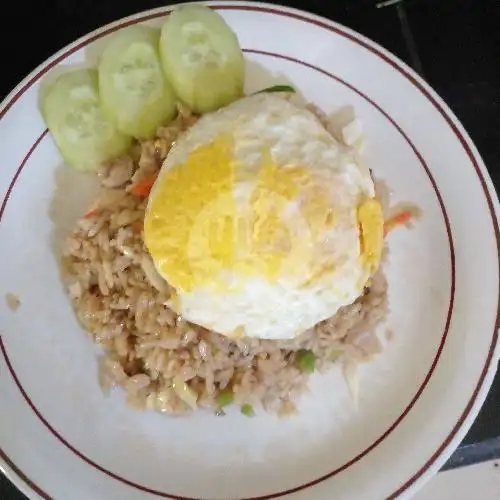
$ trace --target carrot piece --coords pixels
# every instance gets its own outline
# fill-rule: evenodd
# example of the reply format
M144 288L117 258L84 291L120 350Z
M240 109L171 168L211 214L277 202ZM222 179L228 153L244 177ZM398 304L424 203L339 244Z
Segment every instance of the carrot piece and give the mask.
M405 224L410 221L413 217L413 213L409 211L405 211L398 215L394 218L393 222L396 226L399 225Z
M399 226L403 225L411 221L415 214L408 210L402 212L391 219L384 224L384 235L386 235L392 230Z
M99 208L94 208L85 213L84 218L87 219L99 216L101 212Z
M135 195L141 197L145 197L149 196L149 195L158 175L156 174L152 176L139 181L133 186L132 190Z

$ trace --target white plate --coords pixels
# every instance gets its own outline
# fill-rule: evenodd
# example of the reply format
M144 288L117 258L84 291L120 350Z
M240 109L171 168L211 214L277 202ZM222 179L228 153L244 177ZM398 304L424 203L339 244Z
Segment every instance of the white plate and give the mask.
M158 26L168 8L139 14L100 29L70 45L39 67L3 102L0 114L0 219L0 402L0 465L9 478L31 498L86 500L176 498L263 499L283 497L298 499L375 499L410 495L443 464L473 422L494 375L497 359L497 316L499 297L498 202L483 162L460 123L441 100L411 69L373 42L333 22L292 9L248 3L227 2L213 5L236 31L249 63L249 90L288 79L327 113L352 103L366 128L368 165L394 189L394 200L419 204L424 214L414 230L391 234L389 268L391 313L387 325L397 335L377 361L363 368L359 408L356 412L338 372L312 378L311 393L302 400L300 416L282 421L270 415L248 420L234 413L222 419L203 413L187 419L170 419L157 414L139 414L128 410L119 392L106 400L97 384L95 350L75 319L59 278L53 243L81 211L73 172L65 168L36 106L41 82L62 65L76 65L92 59L109 33L142 21ZM23 305L14 314L3 299L9 292L19 296Z

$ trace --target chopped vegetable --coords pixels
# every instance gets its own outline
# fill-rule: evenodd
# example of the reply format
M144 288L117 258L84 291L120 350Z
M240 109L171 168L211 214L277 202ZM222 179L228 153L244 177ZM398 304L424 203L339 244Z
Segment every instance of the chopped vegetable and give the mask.
M343 354L343 351L339 350L332 350L330 354L330 359L334 361L338 360Z
M355 118L346 125L342 127L342 139L344 143L349 146L353 146L356 142L362 139L363 135L363 129L361 121L359 119Z
M204 113L215 110L232 102L243 96L245 65L243 55L236 35L226 23L220 14L205 6L199 5L186 5L174 9L165 22L161 30L160 51L163 68L166 75L179 99L196 113Z
M103 109L121 132L139 138L147 139L155 136L158 126L170 122L176 112L176 100L173 90L163 74L158 47L160 36L159 30L143 26L132 26L115 34L102 53L99 65L99 88Z
M385 222L384 227L384 235L387 235L391 231L397 227L403 225L407 224L409 222L414 218L415 214L410 210L406 210L397 215L391 219Z
M223 408L233 403L234 399L234 394L232 390L230 389L226 389L221 392L220 393L217 398L217 402L220 408Z
M279 409L278 414L279 418L285 418L297 413L297 409L295 405L292 401L286 400L283 404L281 408Z
M177 396L189 406L193 410L197 408L197 402L198 396L196 392L188 386L188 385L182 378L178 376L174 378L173 385L173 389Z
M314 373L316 366L316 355L312 351L308 350L300 350L297 354L296 359L300 370L306 373Z
M255 416L255 412L253 406L249 404L243 404L241 408L241 413L246 416L249 417L251 417Z
M96 217L100 215L101 211L100 209L96 208L90 210L84 214L83 218L88 219Z
M257 94L262 93L267 93L284 92L288 92L295 93L296 91L292 86L286 85L275 85L256 92Z
M157 174L152 176L141 180L136 183L132 188L133 193L137 196L142 197L147 197L150 193L155 182L157 178Z
M118 156L127 150L131 143L131 139L118 131L103 111L99 98L97 70L84 69L66 73L58 77L53 84L46 88L42 97L41 110L48 127L65 160L74 168L85 171L96 171L102 162Z
M8 307L14 312L18 310L21 304L19 297L14 294L10 293L5 294L5 299Z

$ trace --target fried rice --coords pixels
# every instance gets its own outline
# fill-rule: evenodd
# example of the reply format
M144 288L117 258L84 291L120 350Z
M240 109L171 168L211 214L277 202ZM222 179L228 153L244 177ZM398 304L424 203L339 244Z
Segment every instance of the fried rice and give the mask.
M118 385L126 391L127 401L135 409L160 411L179 416L204 407L221 415L229 404L241 405L243 414L251 415L257 407L281 415L293 413L300 395L306 390L311 372L315 370L323 372L335 365L342 366L351 388L355 393L354 373L358 364L370 359L383 349L374 330L384 320L387 310L387 282L380 269L362 296L352 304L343 308L333 317L316 325L293 340L281 341L243 338L232 339L188 322L166 306L173 290L158 274L144 245L143 222L148 197L137 195L134 187L157 173L172 144L197 118L181 108L177 119L167 127L160 127L156 139L136 143L129 154L103 165L99 172L102 190L95 203L78 223L65 242L62 260L62 272L66 288L80 323L103 348L99 378L105 392ZM315 361L313 370L304 368L300 362L305 352Z

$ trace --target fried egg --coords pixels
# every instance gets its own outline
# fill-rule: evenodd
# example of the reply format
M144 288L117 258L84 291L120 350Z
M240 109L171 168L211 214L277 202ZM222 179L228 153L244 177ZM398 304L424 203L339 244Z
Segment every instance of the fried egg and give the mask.
M379 266L383 242L383 218L369 170L357 161L352 149L336 141L312 112L275 94L258 94L238 101L218 111L204 116L178 139L165 160L148 202L144 226L145 244L159 273L176 291L169 305L187 320L229 337L250 337L264 339L291 339L323 320L332 316L342 307L355 301L363 292L366 283Z

